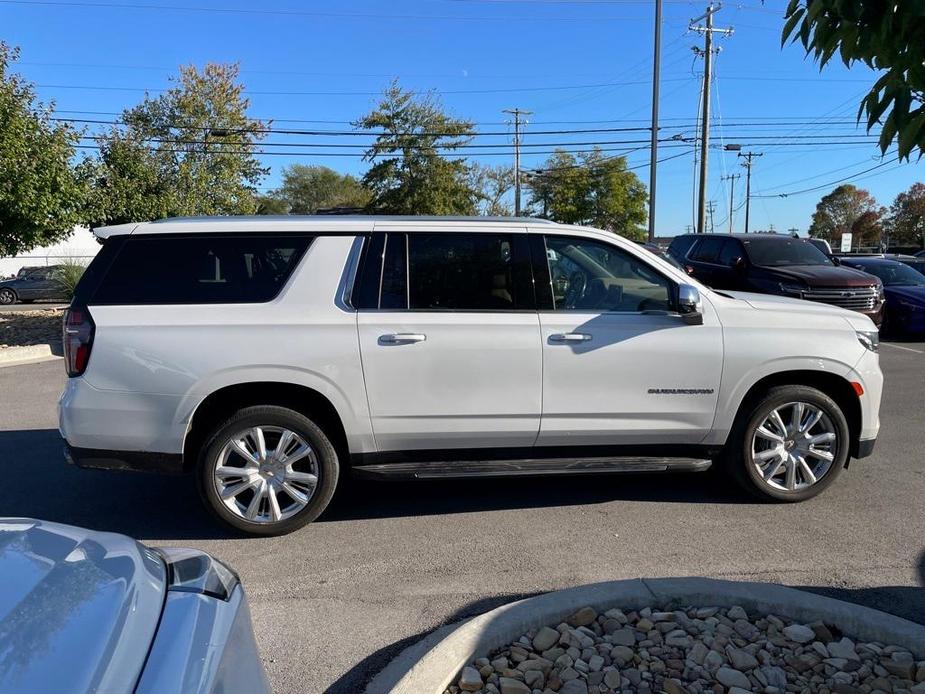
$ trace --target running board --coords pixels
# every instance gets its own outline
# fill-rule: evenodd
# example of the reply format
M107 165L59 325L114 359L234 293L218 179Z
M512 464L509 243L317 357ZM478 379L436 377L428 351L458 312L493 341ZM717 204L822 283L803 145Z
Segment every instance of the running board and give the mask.
M533 476L587 474L671 472L703 472L712 465L709 459L686 458L636 457L564 458L521 459L513 460L404 462L353 466L353 474L360 478L385 479L451 479L455 478Z

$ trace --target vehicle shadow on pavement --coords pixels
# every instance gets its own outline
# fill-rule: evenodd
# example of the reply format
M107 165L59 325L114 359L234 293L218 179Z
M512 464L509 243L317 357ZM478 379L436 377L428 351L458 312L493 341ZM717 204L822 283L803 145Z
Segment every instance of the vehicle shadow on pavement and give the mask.
M241 536L212 518L201 503L192 475L164 476L139 473L80 469L67 464L63 458L61 437L56 429L0 431L0 473L5 481L0 487L0 515L38 518L102 530L119 532L141 539L221 539ZM570 477L502 478L443 481L366 481L345 479L329 508L317 522L331 522L383 518L438 515L496 510L595 504L621 500L636 501L725 504L749 502L748 498L709 474L582 475Z
M337 493L331 505L317 522L434 515L527 508L539 508L627 501L670 503L737 504L755 502L732 485L708 473L627 474L492 478L436 481L381 481L351 480Z
M176 539L218 539L236 536L210 517L200 501L191 476L166 476L79 469L66 463L63 454L63 443L57 429L35 430L0 431L0 474L5 482L0 485L0 516L30 517L107 531L120 532L139 539L153 538Z

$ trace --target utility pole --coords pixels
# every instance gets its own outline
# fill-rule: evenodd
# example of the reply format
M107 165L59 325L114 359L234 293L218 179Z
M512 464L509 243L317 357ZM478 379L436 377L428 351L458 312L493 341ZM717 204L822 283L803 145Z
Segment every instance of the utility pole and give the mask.
M689 30L704 34L705 45L702 53L695 47L695 52L704 58L704 71L702 105L701 155L699 181L699 195L697 229L697 233L705 233L705 224L708 164L708 157L711 89L712 71L712 60L714 52L718 52L713 46L713 34L718 33L729 37L733 32L733 28L714 28L713 23L713 15L721 8L720 4L715 5L711 3L707 8L706 13L700 17L691 21ZM705 26L695 25L699 20L705 20Z
M693 232L693 226L689 224L687 225L686 226L686 233L690 234L691 233Z
M747 169L746 182L747 180L746 188L745 221L745 234L749 233L750 194L750 184L753 162L753 158L763 156L763 153L750 152L740 153L738 155L746 160L741 164Z
M521 178L520 155L520 137L521 117L532 114L532 111L527 111L516 108L511 109L504 109L504 113L512 114L514 118L514 185L515 189L514 216L520 216L521 210Z
M733 233L734 196L735 180L741 178L741 174L731 174L726 176L722 176L721 180L730 180L729 210L729 234Z
M715 233L714 220L714 214L716 206L716 202L713 200L709 200L707 206L707 210L709 217L709 221L710 233Z
M648 223L648 243L654 243L655 236L657 161L660 71L661 31L662 0L655 0L653 75L650 162L649 208Z

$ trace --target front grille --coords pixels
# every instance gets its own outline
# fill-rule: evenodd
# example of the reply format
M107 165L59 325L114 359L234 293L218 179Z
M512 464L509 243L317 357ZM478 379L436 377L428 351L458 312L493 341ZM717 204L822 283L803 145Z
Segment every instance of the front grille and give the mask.
M856 311L868 311L876 308L879 293L876 285L867 287L841 288L816 287L803 292L801 297L806 300L821 302Z

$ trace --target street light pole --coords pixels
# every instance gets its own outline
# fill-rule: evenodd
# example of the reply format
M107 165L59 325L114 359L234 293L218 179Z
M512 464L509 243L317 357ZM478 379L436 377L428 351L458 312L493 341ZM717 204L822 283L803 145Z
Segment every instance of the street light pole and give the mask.
M657 165L658 124L659 112L660 62L662 0L655 0L654 47L653 68L652 103L651 132L649 202L648 231L648 239L650 243L654 243L655 237L656 204Z

